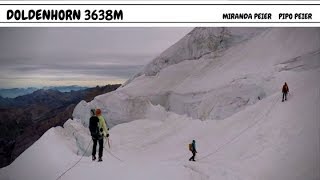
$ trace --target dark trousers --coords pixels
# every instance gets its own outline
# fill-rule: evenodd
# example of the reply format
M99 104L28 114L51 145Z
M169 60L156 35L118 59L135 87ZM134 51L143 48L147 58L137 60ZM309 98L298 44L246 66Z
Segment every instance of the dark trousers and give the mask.
M190 162L191 160L194 161L196 160L194 159L196 154L196 151L194 151L192 152L193 156L190 158L189 159Z
M103 154L103 138L92 138L93 142L92 156L95 156L96 154L96 150L98 140L99 142L99 158L102 158Z
M282 101L287 100L287 93L283 93Z

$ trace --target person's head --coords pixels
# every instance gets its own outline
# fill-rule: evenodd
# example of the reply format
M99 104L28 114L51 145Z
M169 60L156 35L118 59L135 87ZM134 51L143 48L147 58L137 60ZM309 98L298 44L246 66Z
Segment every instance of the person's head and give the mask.
M90 112L91 116L95 116L95 109L91 109Z
M96 115L99 115L97 116L101 115L101 109L96 109Z
M286 81L285 84L286 85L287 85Z
M193 140L192 143L195 143L195 140Z

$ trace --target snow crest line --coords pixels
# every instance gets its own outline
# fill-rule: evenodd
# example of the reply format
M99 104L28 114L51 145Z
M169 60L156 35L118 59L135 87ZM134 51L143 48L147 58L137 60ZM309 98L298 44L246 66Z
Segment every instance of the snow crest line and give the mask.
M264 119L265 115L269 114L270 112L274 107L274 106L277 102L278 97L276 95L271 104L271 105L266 112L264 116L261 116L261 117L261 118L253 123L243 130L237 135L230 140L225 143L218 148L214 151L213 152L208 154L203 157L199 158L198 161L200 161L200 160L208 158L208 157L213 155L217 153L223 149L225 147L231 143L238 138L248 130L250 129L260 122ZM257 115L254 119L259 116L261 114Z

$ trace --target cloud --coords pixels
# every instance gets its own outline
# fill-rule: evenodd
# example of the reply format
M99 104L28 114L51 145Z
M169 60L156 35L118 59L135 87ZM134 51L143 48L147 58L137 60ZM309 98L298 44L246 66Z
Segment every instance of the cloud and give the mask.
M29 82L29 86L36 84L44 84L58 82L73 83L90 82L106 82L102 80L122 82L129 78L139 71L149 62L191 30L193 28L0 28L0 82L2 87L6 87L15 85L20 87Z
M24 65L20 65L12 67L5 69L1 68L1 74L0 72L1 77L5 77L7 79L12 78L10 79L19 78L30 78L30 77L34 78L39 77L39 78L48 77L55 77L63 79L67 79L73 77L83 77L87 76L94 77L103 77L108 76L112 77L127 78L133 75L143 68L143 65L130 65L108 64L99 64L89 63L87 64L84 63L80 64L42 64Z

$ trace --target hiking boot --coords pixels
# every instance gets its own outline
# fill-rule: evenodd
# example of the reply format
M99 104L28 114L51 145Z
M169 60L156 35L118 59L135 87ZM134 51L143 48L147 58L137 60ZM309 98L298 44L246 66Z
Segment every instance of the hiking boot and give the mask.
M92 156L92 161L95 161L96 160L96 156Z
M98 162L102 162L103 161L101 157L99 157Z

